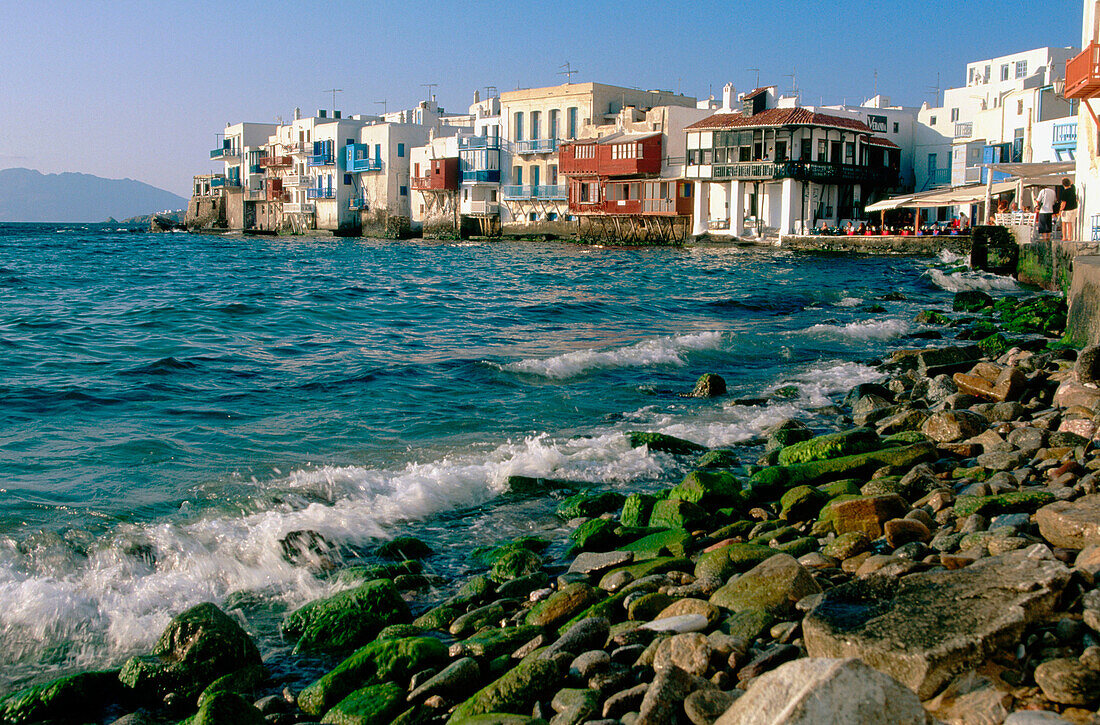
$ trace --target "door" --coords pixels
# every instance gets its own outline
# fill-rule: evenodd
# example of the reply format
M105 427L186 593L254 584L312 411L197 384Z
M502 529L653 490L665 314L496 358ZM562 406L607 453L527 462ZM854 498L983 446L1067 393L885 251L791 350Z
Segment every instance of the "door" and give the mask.
M532 166L530 169L530 184L535 187L539 186L540 182L540 166Z
M842 143L839 141L832 141L830 149L830 161L835 164L841 163L842 157Z

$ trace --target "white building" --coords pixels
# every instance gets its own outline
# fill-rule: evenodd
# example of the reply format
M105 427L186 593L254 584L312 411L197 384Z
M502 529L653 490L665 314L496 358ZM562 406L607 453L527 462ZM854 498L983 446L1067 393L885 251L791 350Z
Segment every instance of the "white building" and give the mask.
M473 120L472 135L463 135L458 137L461 180L460 213L468 230L484 236L498 234L500 230L501 158L502 139L501 134L501 104L499 95L491 95L483 101L479 92L475 92L474 103L469 107Z

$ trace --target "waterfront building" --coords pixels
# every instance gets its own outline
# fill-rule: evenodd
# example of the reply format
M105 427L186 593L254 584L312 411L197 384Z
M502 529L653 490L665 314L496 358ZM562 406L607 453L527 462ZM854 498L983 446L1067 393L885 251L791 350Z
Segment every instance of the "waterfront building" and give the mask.
M530 233L572 233L572 228L565 183L559 174L559 146L561 142L578 139L586 126L596 126L611 123L623 108L632 107L643 112L659 106L682 106L694 108L697 99L665 91L648 91L594 83L569 83L559 86L518 90L500 93L500 123L503 139L500 161L503 179L500 210L502 227Z
M459 136L436 137L432 131L428 144L411 148L410 157L411 231L426 237L443 238L455 238L460 230L459 199L461 180L459 168ZM460 138L469 138L468 133Z
M863 217L863 206L897 184L900 176L901 150L893 141L873 133L867 124L851 115L824 114L795 104L795 98L777 98L775 86L759 88L739 97L735 105L728 93L721 111L686 127L686 178L694 181L694 234L710 233L731 236L804 233L824 222L832 226Z
M225 221L229 228L240 229L251 223L254 209L248 204L250 190L262 187L263 174L258 165L265 144L276 128L276 124L243 122L235 124L227 124L224 131L220 136L221 145L210 151L210 160L222 162L223 172L220 179L214 178L211 183L222 188L225 199L224 203Z
M458 136L459 159L461 179L460 213L462 232L486 236L500 234L501 153L502 149L501 126L501 107L499 95L490 92L484 100L476 90L473 103L470 107L472 122L472 133Z
M581 238L593 240L646 242L659 241L683 241L691 232L692 184L684 179L686 126L712 114L709 110L677 105L656 107L644 112L629 106L620 110L613 123L585 127L577 140L562 142L559 149L560 173L567 187L568 213L577 220L577 231Z
M1096 98L1100 96L1100 8L1095 0L1084 0L1081 43L1082 51L1067 62L1064 93L1066 98L1080 102L1076 120L1077 127L1075 157L1076 170L1075 183L1079 201L1077 239L1083 241L1100 242L1100 142L1100 123L1098 119Z

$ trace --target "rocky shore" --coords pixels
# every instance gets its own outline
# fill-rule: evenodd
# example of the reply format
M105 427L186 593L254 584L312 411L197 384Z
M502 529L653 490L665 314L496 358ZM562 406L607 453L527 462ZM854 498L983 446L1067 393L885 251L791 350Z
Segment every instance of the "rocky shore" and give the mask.
M281 629L298 657L333 656L338 665L296 691L272 679L236 613L205 603L175 617L149 654L128 660L119 670L80 673L0 699L0 723L345 724L400 723L602 725L778 723L1100 723L1100 453L1095 442L1100 414L1100 347L1078 352L1061 344L1066 303L1055 296L991 298L979 292L958 293L952 310L925 310L918 321L941 329L946 346L897 351L882 363L884 382L856 386L841 405L821 412L836 422L828 432L788 419L761 441L722 451L657 433L629 432L630 445L682 458L691 470L680 483L655 493L610 491L579 482L513 477L512 495L559 497L558 516L571 527L569 552L558 558L547 540L530 536L473 553L479 571L443 603L427 608L433 581L419 564L433 555L427 544L404 536L379 548L379 564L334 572L349 588L287 614ZM325 541L305 533L284 545L316 564L325 560ZM725 395L722 378L705 374L690 394L703 398Z

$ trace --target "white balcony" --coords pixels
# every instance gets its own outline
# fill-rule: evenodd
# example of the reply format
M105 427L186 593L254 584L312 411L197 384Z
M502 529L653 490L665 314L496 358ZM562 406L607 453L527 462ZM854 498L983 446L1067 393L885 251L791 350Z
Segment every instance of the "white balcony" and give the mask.
M283 210L284 214L312 214L314 211L314 204L310 203L285 203L283 206Z
M461 206L460 213L470 215L495 215L499 214L499 203L484 200L472 201L464 202Z

